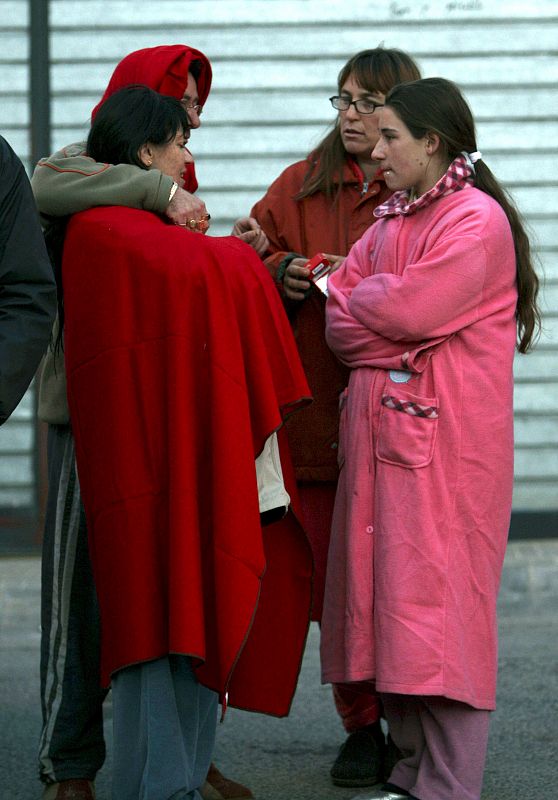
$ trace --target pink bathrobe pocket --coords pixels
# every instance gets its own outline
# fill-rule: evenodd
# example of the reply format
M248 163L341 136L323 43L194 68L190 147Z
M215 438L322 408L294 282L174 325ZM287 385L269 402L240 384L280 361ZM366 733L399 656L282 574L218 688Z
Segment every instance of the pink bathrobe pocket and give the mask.
M376 456L380 461L394 465L409 468L419 468L427 466L432 460L435 446L438 423L438 402L436 398L428 398L415 395L395 385L387 383L381 399L381 407L376 446Z

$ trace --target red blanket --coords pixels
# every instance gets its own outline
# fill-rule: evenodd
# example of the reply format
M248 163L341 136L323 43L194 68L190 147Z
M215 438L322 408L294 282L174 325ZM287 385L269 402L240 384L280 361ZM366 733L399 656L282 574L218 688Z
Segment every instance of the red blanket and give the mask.
M294 691L309 621L312 567L307 543L293 515L261 532L254 460L268 435L282 424L282 416L307 400L309 392L286 317L272 280L252 249L232 237L209 238L166 223L149 212L105 206L74 216L69 225L64 252L65 348L69 403L76 443L76 453L102 619L102 678L106 685L115 669L170 653L190 654L197 659L199 680L222 694L229 692L229 703L279 715L287 713Z

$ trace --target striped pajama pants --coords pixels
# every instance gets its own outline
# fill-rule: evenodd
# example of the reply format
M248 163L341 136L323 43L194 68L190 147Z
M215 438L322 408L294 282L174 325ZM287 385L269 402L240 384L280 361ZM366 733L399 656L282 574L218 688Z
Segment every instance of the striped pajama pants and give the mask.
M42 726L39 749L39 768L41 781L48 783L77 778L93 780L105 759L102 706L106 693L100 687L99 667L100 639L99 613L88 550L86 523L75 465L74 442L70 427L65 425L50 425L48 436L48 462L49 486L43 544L41 601L41 656L40 671Z

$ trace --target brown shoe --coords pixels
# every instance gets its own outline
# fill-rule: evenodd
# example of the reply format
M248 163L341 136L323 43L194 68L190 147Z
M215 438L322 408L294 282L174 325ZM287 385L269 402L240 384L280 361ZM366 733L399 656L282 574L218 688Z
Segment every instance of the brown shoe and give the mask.
M200 790L203 800L248 800L254 797L252 793L246 786L227 778L211 763L206 780Z
M95 791L93 782L87 780L77 779L70 779L70 780L54 783L46 786L43 795L42 800L95 800Z

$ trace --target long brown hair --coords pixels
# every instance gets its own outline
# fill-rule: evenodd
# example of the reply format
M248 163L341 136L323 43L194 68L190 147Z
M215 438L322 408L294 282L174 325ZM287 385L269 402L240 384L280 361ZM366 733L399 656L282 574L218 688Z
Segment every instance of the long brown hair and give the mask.
M421 77L419 68L410 55L398 49L388 49L379 47L359 52L348 60L339 73L337 83L339 93L351 75L358 85L369 92L385 94L395 85L403 81L413 81ZM310 165L297 199L301 199L317 192L323 192L333 199L335 193L336 177L341 176L347 156L340 133L338 116L330 131L308 157Z
M422 138L429 132L435 132L440 138L441 151L448 165L462 152L472 153L477 150L475 126L471 110L456 84L443 78L427 78L396 86L387 93L385 103L394 110L416 139ZM534 268L529 239L522 218L513 201L483 160L475 162L474 186L494 198L502 208L510 224L515 248L518 295L516 314L518 329L518 351L524 354L532 349L541 328L541 318L537 303L539 280Z

